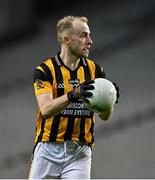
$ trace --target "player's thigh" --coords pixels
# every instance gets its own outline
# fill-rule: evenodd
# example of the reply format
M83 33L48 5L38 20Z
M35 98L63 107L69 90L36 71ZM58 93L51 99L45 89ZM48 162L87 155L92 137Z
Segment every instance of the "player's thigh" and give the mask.
M79 157L75 157L76 159L71 163L64 168L62 173L61 176L62 179L90 179L91 169L91 162L92 158L91 157L92 153L90 148L88 147L87 149L81 157L79 154Z
M32 162L31 168L29 176L29 179L33 179L40 178L38 179L42 178L46 178L46 171L48 171L48 161L45 159L41 157L37 158L39 159L34 158Z
M32 162L30 171L29 175L29 179L37 179L48 178L48 176L52 174L53 178L56 177L60 176L59 175L58 170L59 172L59 167L55 165L56 164L48 160L49 157L42 151L44 151L45 145L44 143L39 143L36 148L34 152L34 157Z

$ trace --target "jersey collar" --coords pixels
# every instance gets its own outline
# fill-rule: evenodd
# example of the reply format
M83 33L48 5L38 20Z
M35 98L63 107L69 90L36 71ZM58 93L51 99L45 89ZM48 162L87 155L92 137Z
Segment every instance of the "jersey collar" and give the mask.
M60 56L60 52L56 54L55 57L56 62L58 66L65 66L63 61ZM81 58L80 61L80 65L85 66L87 66L86 59L87 58Z

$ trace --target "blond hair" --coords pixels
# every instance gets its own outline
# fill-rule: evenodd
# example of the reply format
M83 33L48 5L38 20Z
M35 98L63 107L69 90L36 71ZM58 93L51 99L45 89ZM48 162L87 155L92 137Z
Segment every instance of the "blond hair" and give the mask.
M57 38L60 43L62 43L63 38L64 34L70 34L73 29L73 21L76 20L80 20L81 22L88 23L88 19L86 17L72 16L67 16L63 18L58 21L56 28L57 34Z

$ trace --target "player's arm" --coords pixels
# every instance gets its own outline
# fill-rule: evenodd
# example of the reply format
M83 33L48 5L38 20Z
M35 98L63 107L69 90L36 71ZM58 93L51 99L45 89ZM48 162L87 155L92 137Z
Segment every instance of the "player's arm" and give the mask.
M114 111L114 106L110 108L103 112L98 113L98 114L102 121L103 119L104 121L109 119L112 115ZM105 78L105 73L103 69L100 65L96 64L95 74L95 78ZM117 93L117 98L116 103L118 103L118 99L120 95L119 94L119 87L115 84L117 83L113 83L116 89Z
M44 115L42 116L49 117L55 115L59 113L70 104L70 103L75 101L79 99L83 99L87 97L91 97L89 96L93 95L85 90L90 90L94 88L94 86L92 84L95 82L93 81L88 81L86 82L81 84L76 88L70 92L61 96L57 98L53 99L53 94L51 93L47 93L41 94L37 96L37 101L42 114Z
M67 94L61 96L57 98L53 99L53 94L51 93L43 93L45 94L41 94L36 97L37 99L38 104L41 112L43 116L47 118L51 116L57 115L59 113L70 104L70 100L69 102Z
M92 89L95 87L91 84L95 82L93 81L88 81L80 85L72 91L57 98L53 99L53 94L51 93L45 93L41 94L36 97L37 99L38 104L40 109L43 116L47 118L51 116L57 115L61 111L69 105L70 103L75 101L79 99L83 99L92 95L91 93L85 91L88 90Z
M114 111L114 106L110 108L103 112L98 113L98 115L101 119L102 120L106 121L107 120L110 118Z
M39 66L35 69L34 74L34 89L38 105L41 112L43 116L47 117L52 116L57 114L62 110L69 105L70 102L69 101L66 94L60 97L54 99L53 96L53 90L52 86L53 82L53 77L46 73L46 72L43 68L43 66Z
M105 111L98 114L101 119L104 120L108 120L113 113L114 112L114 108L115 104L114 105ZM119 85L118 87L116 83L113 83L115 87L116 91L116 102L114 103L118 103L118 98L120 97L119 90Z
M104 121L108 120L113 113L114 109L114 107L112 107L103 112L98 113L98 116L102 119L100 120L104 120ZM105 78L105 73L103 69L100 65L96 64L94 65L96 65L95 74L95 78Z
M52 81L53 81L51 76L50 78L39 65L38 69L35 70L34 75L34 87L35 93L39 108L43 116L48 117L56 115L59 113L71 103L79 99L83 99L92 95L91 93L87 92L85 91L94 88L91 84L95 81L89 81L81 84L76 88L70 92L61 96L57 98L53 98Z

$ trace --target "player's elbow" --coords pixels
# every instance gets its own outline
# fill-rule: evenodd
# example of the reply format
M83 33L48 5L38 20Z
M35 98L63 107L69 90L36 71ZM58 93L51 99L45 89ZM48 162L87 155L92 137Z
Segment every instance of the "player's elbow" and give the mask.
M56 115L56 114L50 111L44 110L46 111L41 111L43 117L46 118L46 119Z
M55 114L53 110L50 106L42 106L40 109L42 116L48 118L54 116Z
M99 114L100 119L104 121L106 121L110 118L111 114L108 114L103 113Z
M42 108L43 109L40 109L42 116L45 118L49 117L49 112L48 114L47 110Z
M111 108L106 111L100 113L99 116L101 119L102 120L106 121L107 120L112 116L114 109L115 108Z

